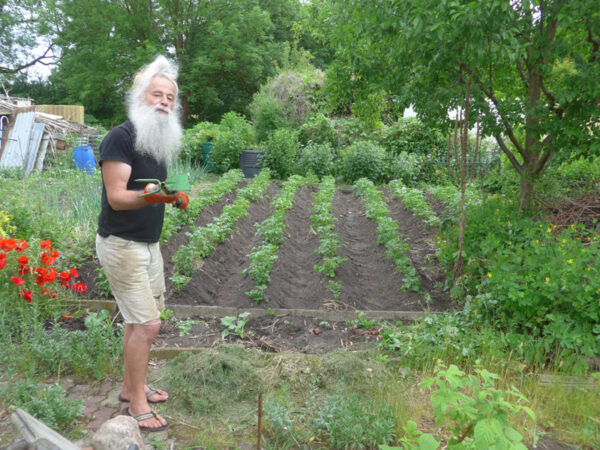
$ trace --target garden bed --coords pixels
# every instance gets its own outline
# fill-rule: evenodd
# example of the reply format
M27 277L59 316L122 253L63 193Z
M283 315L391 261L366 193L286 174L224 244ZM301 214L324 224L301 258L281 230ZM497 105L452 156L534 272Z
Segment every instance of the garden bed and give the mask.
M169 280L175 269L173 256L179 247L188 243L187 228L174 235L162 247L167 281L166 308L172 310L178 320L197 320L201 323L193 326L188 336L181 336L171 327L164 325L156 347L172 347L209 346L220 339L222 328L218 318L235 315L245 311L251 312L247 326L251 333L262 338L262 343L247 337L244 341L250 346L311 352L341 348L357 343L357 339L373 342L378 334L357 332L351 323L357 319L357 311L365 311L364 319L393 320L412 320L427 312L441 311L452 307L447 294L443 291L444 273L436 263L433 240L437 231L404 207L401 201L386 193L390 215L399 226L399 231L410 247L410 257L421 281L421 292L403 289L403 276L385 254L386 249L377 243L377 223L366 217L364 205L351 186L338 186L332 202L332 214L337 220L335 229L342 244L340 256L347 259L339 265L334 279L341 284L341 293L336 299L326 285L329 280L313 268L320 261L316 252L319 242L317 234L311 226L313 199L319 185L304 184L296 193L293 206L285 215L284 239L279 249L266 293L269 302L256 303L245 293L255 287L252 279L241 272L250 264L247 255L261 242L254 227L272 214L270 202L282 188L278 182L271 181L266 195L249 205L247 216L238 220L233 231L225 242L217 246L211 256L199 261L196 272L184 289L178 292ZM205 226L219 216L225 206L235 201L235 191L202 211L196 219L195 226ZM98 266L93 262L80 270L81 276L90 288L88 298L99 299L99 291L95 281ZM267 337L262 330L271 330L271 337Z

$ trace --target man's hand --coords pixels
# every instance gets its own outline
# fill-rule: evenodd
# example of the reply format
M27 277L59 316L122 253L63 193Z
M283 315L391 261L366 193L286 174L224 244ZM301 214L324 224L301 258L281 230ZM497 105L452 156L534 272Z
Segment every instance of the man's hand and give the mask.
M161 190L160 187L152 183L150 183L145 186L144 192L145 194L152 193L143 197L145 201L152 204L159 203L171 203L176 207L180 209L186 209L189 203L189 199L188 195L181 191L177 191L172 194L168 194Z

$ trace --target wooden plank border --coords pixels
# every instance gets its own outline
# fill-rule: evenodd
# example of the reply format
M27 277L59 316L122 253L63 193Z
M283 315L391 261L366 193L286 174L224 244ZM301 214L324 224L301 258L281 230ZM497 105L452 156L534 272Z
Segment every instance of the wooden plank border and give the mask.
M320 320L335 321L348 321L357 319L357 311L343 310L286 309L274 308L270 309L262 308L240 308L202 305L167 305L168 309L172 310L175 316L179 318L190 317L217 317L236 316L243 312L250 312L251 317L259 317L267 315L281 316L286 315L309 317ZM439 314L432 311L392 311L370 310L361 310L362 315L361 319L370 320L397 320L414 321L428 314ZM76 302L82 306L95 311L103 309L111 311L116 311L116 302L108 300L87 300L83 299Z

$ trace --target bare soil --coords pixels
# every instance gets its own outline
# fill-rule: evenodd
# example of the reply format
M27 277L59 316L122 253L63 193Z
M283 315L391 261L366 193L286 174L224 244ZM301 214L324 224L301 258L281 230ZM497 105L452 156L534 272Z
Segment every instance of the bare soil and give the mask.
M211 256L198 264L197 271L182 292L175 292L169 279L174 270L173 256L179 247L188 243L187 229L182 230L162 246L167 283L166 308L175 305L207 305L237 308L241 311L252 308L366 311L442 311L453 307L446 292L442 288L446 276L437 263L433 241L438 230L428 226L387 192L390 214L400 225L400 232L410 245L410 257L420 276L422 291L430 294L431 302L425 302L423 294L403 289L402 276L385 254L385 247L376 244L376 223L366 217L363 205L350 186L339 186L334 197L332 214L337 218L336 230L344 247L340 249L341 256L348 259L337 269L335 280L343 286L338 300L327 287L329 280L313 268L320 262L316 252L319 238L311 226L313 195L318 186L303 186L296 193L294 206L286 214L285 239L279 250L266 294L270 302L257 305L246 293L254 287L253 280L242 273L250 262L247 255L260 243L255 226L271 215L270 202L280 189L280 182L272 181L266 195L250 205L247 216L238 221L228 240L217 247ZM251 317L246 325L245 345L259 347L270 351L293 350L311 353L376 341L379 335L378 327L366 329L356 323L340 322L325 323L315 318L279 314ZM188 336L180 336L174 322L165 322L155 345L159 347L207 347L218 341L224 328L217 317L192 317L199 322L191 328ZM220 215L224 206L234 201L235 193L231 193L215 204L202 211L196 221L196 226L204 226ZM88 297L97 299L99 295L94 282L97 264L93 262L79 271L89 288ZM240 340L235 335L227 340ZM441 205L435 205L436 210L441 210Z

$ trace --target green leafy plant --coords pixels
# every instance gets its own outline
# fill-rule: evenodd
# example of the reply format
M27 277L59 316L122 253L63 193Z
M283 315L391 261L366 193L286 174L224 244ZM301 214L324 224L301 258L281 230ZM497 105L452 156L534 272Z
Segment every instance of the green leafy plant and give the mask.
M315 433L325 439L328 445L334 448L350 448L373 447L379 444L390 443L395 437L395 418L392 410L389 406L377 405L372 401L361 401L356 393L349 396L335 394L319 408L312 422L311 426Z
M341 172L347 182L353 183L361 178L366 178L376 183L382 182L385 178L387 162L387 156L384 150L376 144L369 141L358 141L346 148L343 156L342 163Z
M65 391L63 387L57 384L47 385L48 386L39 385L34 379L18 379L6 384L6 389L0 391L0 396L5 403L23 409L50 427L56 430L60 430L73 424L83 414L83 400L68 399Z
M335 166L334 163L334 151L332 147L329 143L320 144L316 143L309 143L301 149L297 163L297 171L300 175L307 176L311 173L318 177L322 177L333 174Z
M178 332L180 336L185 336L189 335L193 326L199 324L200 322L195 320L189 319L185 320L180 320L176 321L176 325Z
M298 147L297 132L286 128L281 128L270 134L263 146L264 154L263 164L268 167L273 171L274 176L280 179L285 179L294 172L296 155L298 151Z
M389 183L389 187L393 195L401 200L409 210L422 219L430 226L441 226L441 221L432 210L430 205L428 204L422 191L412 188L407 188L400 180L394 180Z
M524 414L535 424L536 416L532 410L525 405L528 401L515 386L505 391L497 389L494 385L499 376L484 369L475 369L476 375L467 375L455 365L450 365L447 369L441 365L434 378L425 379L420 385L420 389L428 389L435 385L436 389L431 393L431 401L436 418L435 425L452 434L446 443L447 449L472 449L491 448L524 449L528 448L522 443L523 437L512 425L511 420ZM412 449L439 448L438 440L444 439L421 433L416 428L416 423L410 421L405 428L406 433L403 439L405 446L396 448ZM379 446L383 449L390 449L394 447Z
M243 312L237 316L229 316L221 318L221 323L225 328L220 335L225 338L230 334L234 334L238 336L242 339L244 339L245 333L244 329L249 317L250 313L248 312Z

